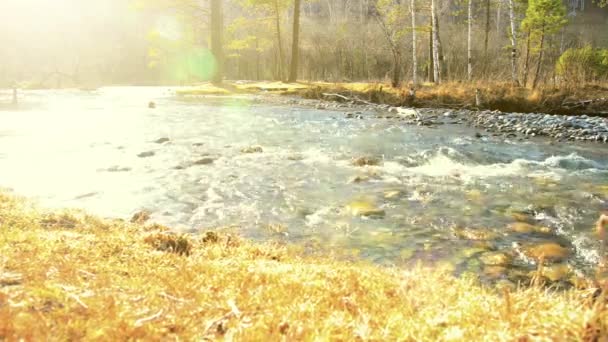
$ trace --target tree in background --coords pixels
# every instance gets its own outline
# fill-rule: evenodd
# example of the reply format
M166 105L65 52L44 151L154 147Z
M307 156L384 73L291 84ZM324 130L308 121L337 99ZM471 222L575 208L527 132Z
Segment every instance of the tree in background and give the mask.
M295 0L294 3L293 21L292 38L292 54L290 66L290 71L288 81L291 82L296 82L297 80L298 69L299 55L299 44L300 22L301 0Z
M401 5L400 1L388 0L379 0L376 7L375 15L379 25L381 28L390 47L393 59L392 68L391 85L398 88L401 84L402 60L402 52L401 41L405 34L405 18L406 14L404 6Z
M211 46L211 50L216 62L216 69L213 75L212 80L213 83L218 84L222 83L223 75L224 59L222 37L223 20L221 0L210 0L210 6Z
M566 9L561 0L529 0L528 7L526 11L526 16L522 23L522 28L528 32L529 41L534 40L537 45L538 56L536 70L534 76L532 87L536 88L539 78L545 46L545 40L548 35L556 33L567 23L566 14ZM526 75L528 66L526 62Z

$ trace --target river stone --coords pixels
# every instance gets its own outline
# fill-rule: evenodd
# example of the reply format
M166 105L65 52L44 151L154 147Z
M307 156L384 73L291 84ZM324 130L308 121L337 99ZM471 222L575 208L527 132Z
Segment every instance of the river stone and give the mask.
M525 256L534 260L538 262L544 256L545 261L552 261L557 262L566 259L570 254L570 250L554 242L545 242L547 243L542 243L525 247L523 250Z
M543 267L541 272L542 276L554 282L559 281L565 278L569 275L571 270L568 264L563 263L561 264L557 264Z
M246 154L261 153L263 152L263 150L261 146L251 146L249 147L248 147L241 149L241 152Z
M161 138L160 138L154 141L154 143L161 144L165 143L170 141L170 139L165 137Z
M517 285L514 282L507 279L499 279L495 284L495 288L501 291L506 291L504 290L511 292L515 291L517 289Z
M506 266L511 264L512 260L512 256L506 253L502 252L486 252L480 256L480 259L483 264L490 266Z
M360 166L358 167L367 166L375 166L379 165L381 161L377 158L373 157L360 157L352 160L351 163L354 166Z
M215 160L213 158L207 157L205 158L203 158L194 162L193 161L193 165L208 165L212 164Z
M155 155L155 152L151 151L146 151L148 152L143 152L138 154L137 157L142 158L146 158L151 157Z
M136 212L132 217L130 221L131 223L142 224L149 220L151 215L147 210L141 210L143 211Z
M551 228L547 227L538 226L523 222L518 222L508 225L509 229L515 232L520 233L539 233L548 234L552 233L552 232Z
M357 175L359 176L355 176L350 179L349 179L348 183L354 183L356 184L366 182L370 180L370 176L366 175Z
M367 201L355 201L348 204L347 208L353 216L376 217L385 217L385 211L379 208L372 203Z
M507 273L507 268L503 266L500 266L488 265L483 268L483 275L491 279L496 279L505 277Z
M401 196L402 192L399 190L389 190L384 192L384 198L387 199L395 199Z

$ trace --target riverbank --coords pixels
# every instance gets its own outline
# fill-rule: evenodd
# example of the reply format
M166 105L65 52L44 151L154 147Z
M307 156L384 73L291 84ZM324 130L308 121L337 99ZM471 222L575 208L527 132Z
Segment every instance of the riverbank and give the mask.
M113 219L100 219L79 211L53 212L38 208L26 200L4 193L0 193L0 339L87 339L149 339L178 338L182 339L229 338L253 340L285 338L289 340L331 339L348 340L356 339L473 340L554 339L593 340L606 334L608 316L602 297L594 305L591 295L595 289L555 292L539 287L520 289L482 287L471 277L454 278L447 267L402 269L381 267L359 262L341 261L333 257L304 255L298 248L271 242L261 243L247 241L230 234L210 231L196 236L174 235L164 227L145 223L145 215L138 215L130 222Z
M278 82L236 82L217 87L210 84L177 90L178 96L194 96L244 94L276 94L298 96L303 100L285 99L273 99L284 104L309 106L320 109L343 110L348 118L366 119L364 112L374 112L374 117L403 120L408 124L431 126L459 123L476 127L496 136L525 139L538 136L547 137L557 141L584 141L608 143L608 113L604 113L608 97L608 89L601 86L587 86L580 89L539 89L516 88L506 84L488 84L480 85L456 83L437 85L421 85L413 98L405 89L395 89L383 84L357 83L332 84L328 83L298 83L286 84ZM415 113L397 108L417 108ZM479 97L476 101L476 89L480 89Z
M513 86L509 83L472 83L450 82L438 85L427 83L417 85L414 97L407 88L392 88L389 84L356 82L350 83L309 82L293 83L242 81L226 81L222 86L206 84L179 89L177 93L184 96L193 95L226 95L238 93L277 93L287 95L297 94L305 98L318 100L331 99L346 102L350 101L397 106L405 106L419 108L434 108L467 109L525 113L543 113L550 114L608 116L608 112L605 108L608 103L608 86L600 85L587 85L576 88L547 87L535 89Z

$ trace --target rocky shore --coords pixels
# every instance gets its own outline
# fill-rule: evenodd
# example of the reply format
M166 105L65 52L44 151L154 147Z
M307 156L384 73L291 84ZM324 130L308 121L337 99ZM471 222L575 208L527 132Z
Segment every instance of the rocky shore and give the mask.
M283 98L282 104L312 107L323 110L345 111L345 118L352 119L381 118L399 120L406 124L426 126L432 126L448 124L466 124L497 136L502 135L509 138L517 138L544 137L559 141L584 141L602 143L608 143L608 117L603 117L583 115L578 116L566 115L556 115L537 113L506 113L498 111L458 109L447 109L394 107L382 104L360 103L353 101L341 102L305 99Z

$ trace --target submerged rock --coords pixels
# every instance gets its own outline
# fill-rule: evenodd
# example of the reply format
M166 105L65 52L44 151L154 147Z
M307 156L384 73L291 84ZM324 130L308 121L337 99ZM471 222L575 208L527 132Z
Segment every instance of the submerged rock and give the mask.
M545 261L552 262L558 262L563 260L569 257L570 253L569 249L558 244L554 242L548 242L527 246L522 249L523 254L527 257L539 263L542 257Z
M382 209L376 206L372 203L367 201L354 201L347 206L347 210L354 216L372 217L376 217L380 218L385 216L385 211Z
M241 152L247 154L261 153L263 152L263 148L260 146L251 146L249 147L248 147L241 149Z
M513 259L512 255L502 252L486 252L480 256L480 259L483 264L490 266L506 266L511 264Z
M557 264L548 266L544 266L541 271L541 275L546 278L553 282L562 280L566 278L570 274L571 270L570 265L563 263L565 264Z
M456 236L462 239L473 240L475 241L492 240L498 237L498 234L488 229L482 228L453 228L452 231Z
M524 222L517 222L509 225L508 226L509 229L515 232L520 233L539 233L548 234L552 233L552 229L548 227L538 226L534 225Z
M489 278L494 279L502 278L506 276L507 274L507 268L503 266L500 266L488 265L483 268L483 275Z

